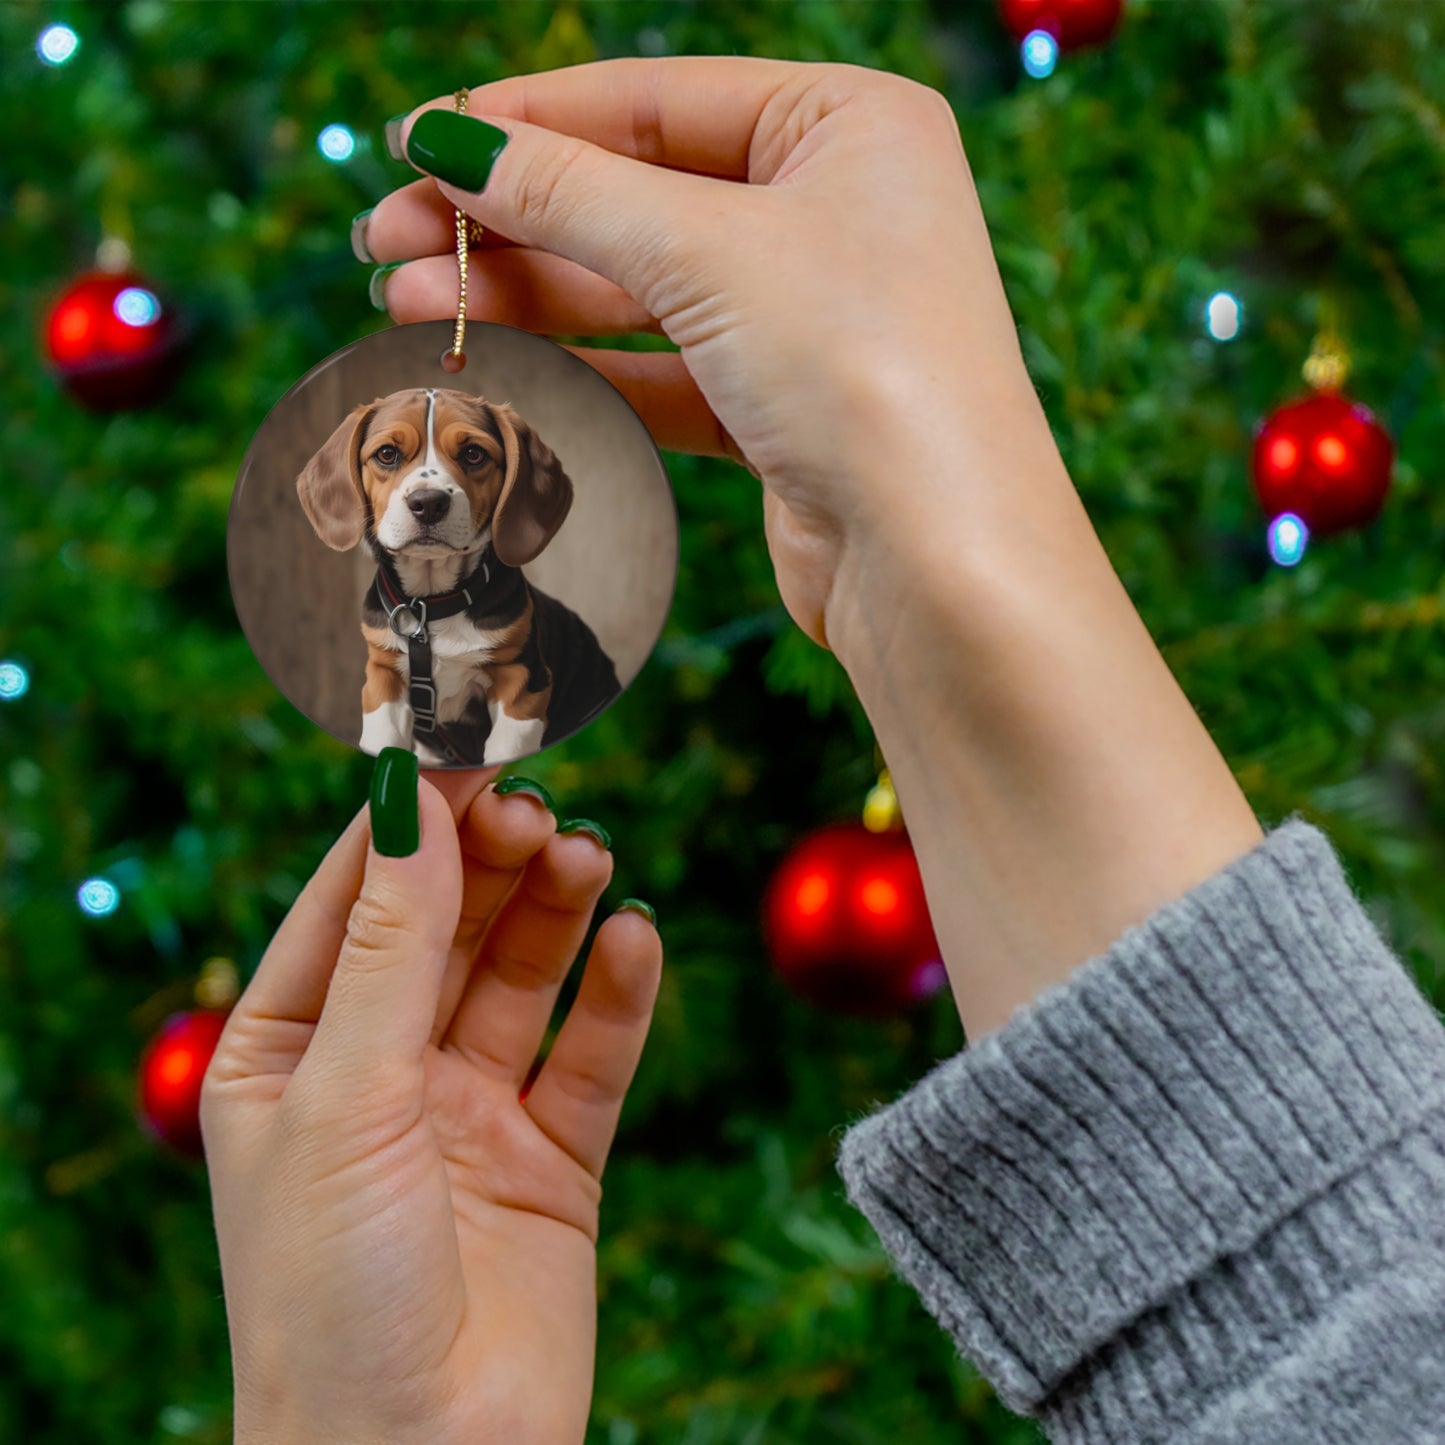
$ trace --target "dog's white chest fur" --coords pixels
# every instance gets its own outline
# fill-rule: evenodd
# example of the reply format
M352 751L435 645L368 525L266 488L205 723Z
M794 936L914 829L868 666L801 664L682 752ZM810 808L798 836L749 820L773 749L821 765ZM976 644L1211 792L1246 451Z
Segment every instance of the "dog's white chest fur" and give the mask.
M490 683L490 672L487 666L495 654L497 634L477 628L463 613L453 617L427 623L427 630L432 659L432 673L438 692L438 716L457 717L472 696L485 697ZM399 671L404 680L410 680L409 653L405 639L391 633L387 644L399 654Z
M511 719L489 697L491 674L489 665L503 634L479 628L463 614L428 623L427 628L438 718L457 718L474 699L486 703L492 726L485 748L485 764L507 760L538 750L545 728L545 719ZM443 765L447 760L420 738L413 738L413 717L408 695L364 714L360 748L373 756L389 745L414 749L424 764ZM410 662L406 640L388 629L383 646L397 654L397 670L405 685L410 683Z

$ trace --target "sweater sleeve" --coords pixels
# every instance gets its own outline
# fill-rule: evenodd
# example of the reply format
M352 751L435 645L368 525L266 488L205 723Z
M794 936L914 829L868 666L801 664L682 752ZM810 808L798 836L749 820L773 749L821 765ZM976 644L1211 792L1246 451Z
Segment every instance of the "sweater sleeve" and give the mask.
M1445 1441L1445 1029L1354 896L1329 838L1295 815L1241 858L1149 917L987 1037L936 1067L900 1099L856 1123L843 1137L838 1164L850 1199L875 1228L899 1273L1012 1409L1041 1416L1052 1441L1071 1445L1269 1441L1269 1445Z

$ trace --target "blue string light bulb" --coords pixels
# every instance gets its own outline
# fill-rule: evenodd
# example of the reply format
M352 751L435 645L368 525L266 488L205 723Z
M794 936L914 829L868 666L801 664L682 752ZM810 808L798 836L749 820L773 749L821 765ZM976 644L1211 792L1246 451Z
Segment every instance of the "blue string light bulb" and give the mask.
M1271 558L1277 565L1288 567L1297 565L1303 558L1309 539L1309 529L1302 519L1292 512L1285 512L1274 518L1268 526L1267 543Z
M59 67L69 62L79 49L79 38L72 28L63 24L52 24L42 31L36 42L36 52L43 63L52 67Z
M1225 342L1237 338L1243 325L1243 306L1230 292L1220 291L1212 296L1205 307L1205 329L1215 341Z
M92 917L107 917L117 910L121 898L120 891L112 881L102 877L93 877L86 880L77 891L77 901L82 911Z
M350 159L356 151L356 140L352 131L346 126L339 124L326 125L317 138L318 149L325 158L334 163L340 163Z
M1031 32L1022 43L1021 50L1022 63L1027 74L1036 79L1046 78L1054 72L1059 54L1059 46L1054 36L1043 29Z
M0 660L0 702L16 702L28 692L30 684L29 672L24 665L12 659Z

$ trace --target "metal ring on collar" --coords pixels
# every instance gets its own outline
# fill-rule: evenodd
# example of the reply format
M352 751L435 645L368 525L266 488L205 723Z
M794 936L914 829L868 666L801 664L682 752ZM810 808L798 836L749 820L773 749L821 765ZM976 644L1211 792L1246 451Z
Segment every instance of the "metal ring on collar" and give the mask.
M426 603L424 599L411 599L390 610L388 614L389 624L394 633L403 638L424 638L426 633ZM404 628L407 620L415 624L409 631ZM398 620L404 613L403 622L399 625Z

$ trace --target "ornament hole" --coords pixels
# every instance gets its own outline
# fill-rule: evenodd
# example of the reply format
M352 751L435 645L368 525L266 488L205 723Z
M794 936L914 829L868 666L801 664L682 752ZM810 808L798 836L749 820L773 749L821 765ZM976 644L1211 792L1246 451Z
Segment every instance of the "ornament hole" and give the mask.
M461 371L466 366L466 358L465 353L460 353L449 349L444 351L440 359L440 363L444 371L453 374Z

